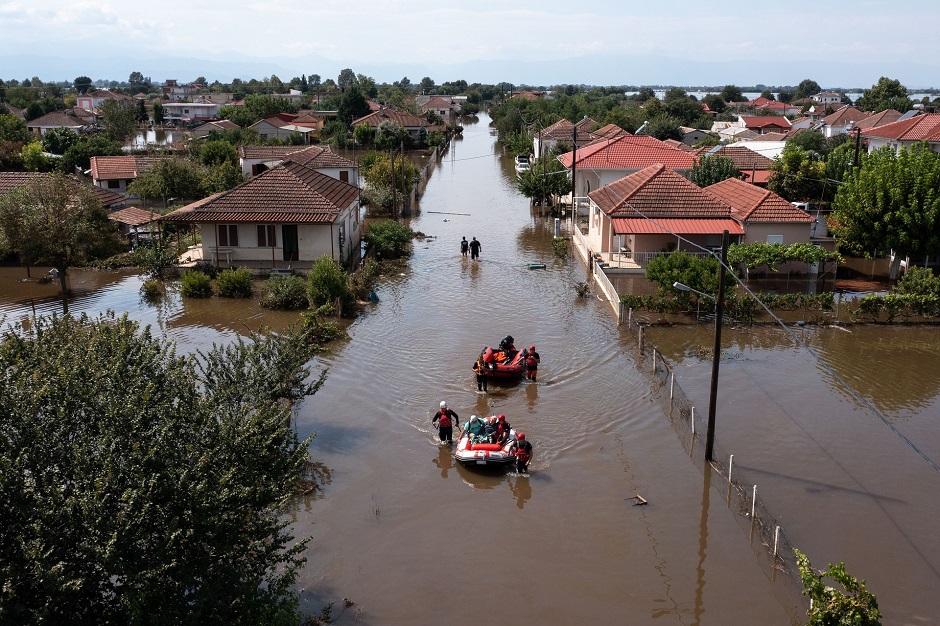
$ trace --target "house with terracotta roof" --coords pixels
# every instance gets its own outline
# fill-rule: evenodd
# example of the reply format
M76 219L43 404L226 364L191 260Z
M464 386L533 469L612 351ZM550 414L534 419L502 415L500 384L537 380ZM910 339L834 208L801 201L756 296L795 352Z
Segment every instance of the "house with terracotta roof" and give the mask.
M900 119L895 122L867 129L861 130L861 135L868 140L868 151L872 152L886 146L891 146L897 153L903 148L909 148L925 140L934 152L940 152L940 113L928 113L914 116L907 119Z
M142 174L146 172L163 158L158 157L139 155L124 155L122 156L94 156L90 158L90 173L93 186L121 194L127 194L127 186Z
M784 245L810 243L814 218L805 211L792 204L773 192L734 178L729 178L704 188L704 191L730 207L732 211L732 217L744 227L743 243L774 243Z
M100 106L106 101L111 100L115 100L131 104L135 103L133 98L124 94L118 94L105 89L83 94L79 94L76 99L76 105L89 111L97 111Z
M734 216L730 206L702 189L666 165L659 163L648 167L590 192L589 224L586 239L592 251L608 258L619 256L630 259L629 270L642 271L649 259L664 253L680 250L699 255L703 254L701 248L712 249L721 246L722 231L728 230L732 243L740 240L746 232Z
M223 267L248 267L254 269L279 269L306 270L321 256L328 256L347 267L359 260L361 234L360 221L359 188L298 163L288 162L266 171L235 188L187 205L160 218L161 222L192 224L200 229L202 240L201 257Z
M897 121L902 117L902 113L893 109L887 109L878 113L869 116L855 123L854 128L861 128L863 131L892 123Z
M586 116L575 124L564 118L535 133L533 141L533 155L548 154L559 144L564 144L570 147L576 142L579 147L595 142L600 138L590 134L593 129L599 125L596 121ZM610 138L617 135L617 131L613 131L608 127L602 127L606 129L605 133L612 133L602 138Z
M443 96L423 97L419 96L416 102L421 111L428 112L432 112L440 118L447 124L451 125L455 125L460 112L460 105L453 100L450 96Z
M811 98L813 102L818 103L824 106L831 105L836 105L841 103L842 95L838 93L829 91L825 91L814 95Z
M662 164L668 168L684 173L689 171L695 166L696 158L687 151L675 148L656 138L644 135L624 135L605 141L596 142L574 151L565 153L557 157L564 167L570 170L574 161L576 202L580 208L584 208L581 199L588 197L591 192L624 177L655 164Z
M781 116L738 116L737 126L753 131L758 134L770 132L786 132L790 130L791 126L789 119Z
M820 129L823 135L828 138L847 133L858 122L870 116L869 115L850 105L845 105L833 113L823 118Z
M382 123L387 121L396 124L408 132L415 143L421 143L429 132L446 130L444 126L430 124L425 118L386 107L381 107L380 109L353 121L351 125L354 128L361 125L366 125L376 129Z
M77 134L85 132L91 126L88 122L77 117L70 112L64 111L54 111L26 123L28 129L33 133L40 136L53 129L62 128L69 130Z
M773 160L744 145L738 144L721 145L710 148L703 148L694 152L698 158L709 156L720 156L731 159L740 172L744 180L753 184L765 187L770 177Z
M192 129L190 133L193 138L204 138L213 133L221 133L228 130L232 130L240 128L240 126L229 120L225 119L207 122Z
M240 146L238 151L241 168L245 176L256 176L269 169L290 161L312 168L324 174L353 185L359 186L358 174L359 168L357 163L334 153L329 146Z

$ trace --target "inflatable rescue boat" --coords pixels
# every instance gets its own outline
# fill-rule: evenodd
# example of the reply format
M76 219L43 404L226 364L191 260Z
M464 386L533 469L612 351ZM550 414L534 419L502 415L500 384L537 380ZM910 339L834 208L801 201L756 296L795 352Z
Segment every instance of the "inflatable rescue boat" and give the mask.
M486 367L487 375L494 379L513 379L521 376L525 370L525 356L522 351L515 350L514 348L494 350L487 346L481 353L480 358Z
M509 453L514 437L514 432L503 446L497 443L472 443L469 436L465 433L461 436L455 449L454 456L457 462L466 467L475 467L479 468L488 467L496 468L508 466L516 459Z

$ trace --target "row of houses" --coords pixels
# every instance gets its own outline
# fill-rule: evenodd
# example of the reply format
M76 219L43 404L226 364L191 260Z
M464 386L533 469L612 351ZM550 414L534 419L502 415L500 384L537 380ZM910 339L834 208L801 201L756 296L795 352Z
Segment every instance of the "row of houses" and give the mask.
M678 141L667 142L643 135L634 135L616 127L601 127L587 118L578 123L561 122L535 134L533 148L537 154L563 141L577 148L556 157L574 176L572 204L577 212L588 247L612 271L642 271L650 257L675 250L697 251L718 246L724 229L738 243L812 243L832 250L836 246L825 225L825 215L807 213L805 203L791 203L766 188L774 161L766 153L779 154L786 141L752 141L694 149ZM889 145L896 151L926 141L933 151L940 152L940 114L893 115L890 111L872 115L850 113L848 107L824 117L822 124L802 132L857 132L860 144L863 137L870 152ZM743 175L702 189L686 177L700 158L717 154L732 159Z

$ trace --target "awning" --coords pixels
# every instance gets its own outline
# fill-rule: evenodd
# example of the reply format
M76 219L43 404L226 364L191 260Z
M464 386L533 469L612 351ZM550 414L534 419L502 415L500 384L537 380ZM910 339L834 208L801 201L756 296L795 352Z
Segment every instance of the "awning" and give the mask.
M708 219L686 218L613 218L612 222L615 235L635 234L639 235L662 234L691 235L707 235L720 234L727 229L730 235L745 235L743 228L735 219L726 218Z

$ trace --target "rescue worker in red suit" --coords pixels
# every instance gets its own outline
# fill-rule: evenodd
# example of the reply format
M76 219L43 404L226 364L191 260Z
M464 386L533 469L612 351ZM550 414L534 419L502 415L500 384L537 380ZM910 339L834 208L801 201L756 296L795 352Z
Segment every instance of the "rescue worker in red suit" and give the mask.
M452 410L447 407L446 401L441 401L440 406L440 410L436 413L432 419L432 424L439 429L439 436L441 443L452 443L453 427L456 426L459 428L459 422L458 415Z
M532 445L526 439L524 433L519 433L509 452L516 457L516 465L518 473L527 473L529 464L533 456Z
M508 441L511 428L510 424L506 420L505 415L501 414L497 417L496 426L496 442L502 446Z
M527 379L534 381L536 381L537 371L538 365L540 361L540 355L535 351L535 346L531 346L526 352L525 360L526 374Z

